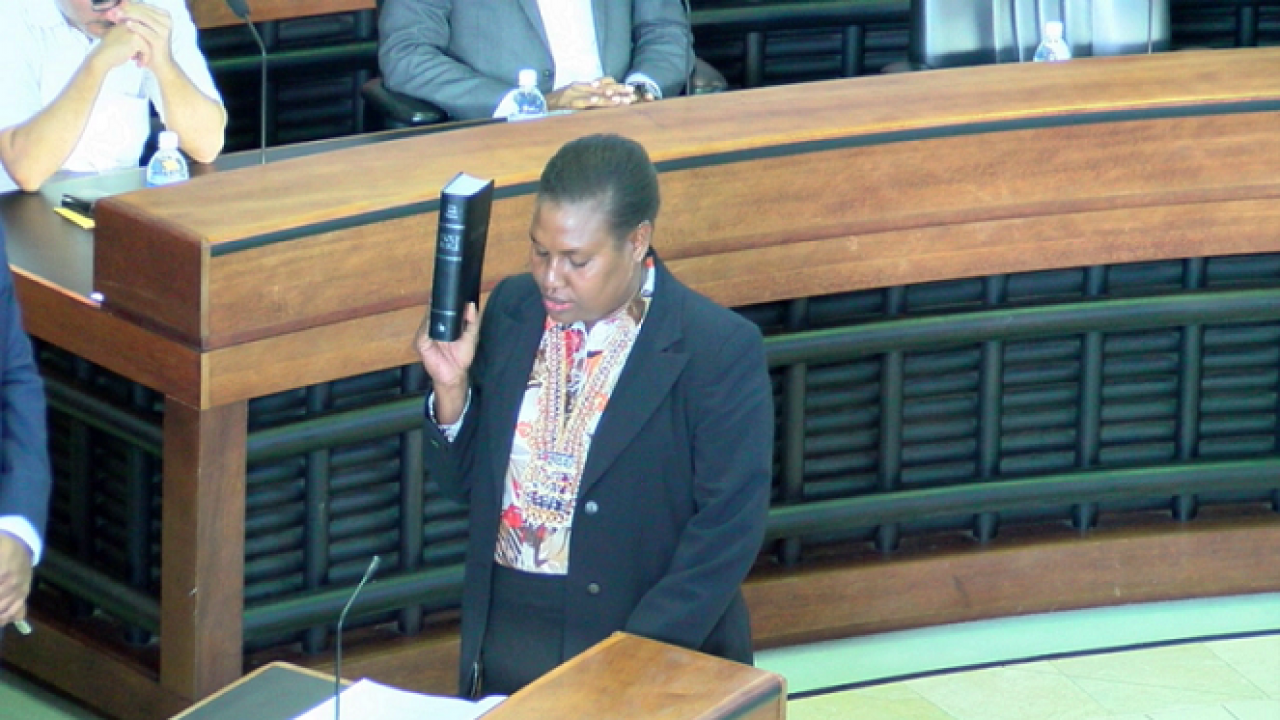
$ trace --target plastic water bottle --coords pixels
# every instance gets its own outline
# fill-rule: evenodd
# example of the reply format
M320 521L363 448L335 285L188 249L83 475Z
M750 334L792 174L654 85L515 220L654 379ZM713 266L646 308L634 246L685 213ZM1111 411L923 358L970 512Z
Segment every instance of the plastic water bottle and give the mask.
M541 117L547 115L547 106L545 98L537 86L537 71L532 69L524 69L519 72L518 81L519 87L513 98L516 110L511 119L516 119L520 120Z
M185 159L178 149L179 138L176 132L166 130L161 132L158 138L159 148L149 161L146 171L146 185L150 187L166 185L183 181L189 179L189 169Z
M1072 56L1070 48L1064 40L1064 27L1061 21L1050 21L1045 24L1042 39L1036 50L1033 58L1035 62L1057 62L1070 60Z

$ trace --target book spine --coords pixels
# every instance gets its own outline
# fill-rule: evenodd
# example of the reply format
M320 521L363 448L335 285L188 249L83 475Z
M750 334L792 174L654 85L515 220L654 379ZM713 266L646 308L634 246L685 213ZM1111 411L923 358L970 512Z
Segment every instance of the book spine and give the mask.
M466 212L464 241L464 252L466 259L463 264L460 292L462 293L464 309L467 302L474 302L479 304L483 265L487 242L493 193L493 185L491 184L470 198Z
M428 335L434 340L451 342L457 339L461 333L464 309L468 301L463 295L463 263L464 241L467 235L467 225L466 198L443 195L440 206L432 290L432 300Z

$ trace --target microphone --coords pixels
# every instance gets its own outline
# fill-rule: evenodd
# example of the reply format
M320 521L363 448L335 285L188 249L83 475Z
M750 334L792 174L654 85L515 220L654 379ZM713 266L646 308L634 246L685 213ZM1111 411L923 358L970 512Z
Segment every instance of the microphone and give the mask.
M688 67L684 94L691 97L694 93L694 86L693 79L696 73L697 61L696 52L693 47L694 42L692 24L691 9L689 0L682 0L682 5L689 30Z
M1011 14L1013 25L1014 40L1017 53L1017 62L1021 63L1025 62L1024 51L1022 40L1018 7L1018 2L1012 3L1012 10Z
M250 19L250 11L246 0L224 0L227 6L234 15L243 21L251 32L260 51L261 59L261 74L260 83L261 87L260 106L260 164L266 164L267 126L267 82L268 56L265 44L256 27Z
M357 597L365 585L376 571L380 563L380 556L374 554L360 581L350 596L340 615L335 631L335 659L334 682L334 713L335 720L340 720L341 666L341 658L343 627L347 616ZM228 0L229 5L232 2L243 2L243 0Z
M1153 34L1154 30L1153 26L1154 22L1155 7L1154 0L1148 0L1147 37L1147 54L1153 54Z

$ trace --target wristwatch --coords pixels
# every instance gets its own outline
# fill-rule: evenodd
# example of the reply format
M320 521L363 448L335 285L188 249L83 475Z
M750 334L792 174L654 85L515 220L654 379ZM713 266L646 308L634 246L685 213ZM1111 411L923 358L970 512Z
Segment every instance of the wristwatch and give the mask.
M634 81L627 84L632 88L636 98L643 101L647 101L656 99L650 87L647 83L640 81Z

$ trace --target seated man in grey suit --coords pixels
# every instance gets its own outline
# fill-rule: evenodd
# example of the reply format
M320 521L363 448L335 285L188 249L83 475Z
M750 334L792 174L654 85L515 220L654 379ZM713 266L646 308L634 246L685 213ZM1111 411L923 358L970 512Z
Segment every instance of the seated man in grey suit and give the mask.
M550 110L612 107L677 95L687 82L694 61L690 24L681 0L385 0L381 10L379 59L384 83L389 89L432 102L456 119L504 117L515 111L512 99L520 69L535 69Z

